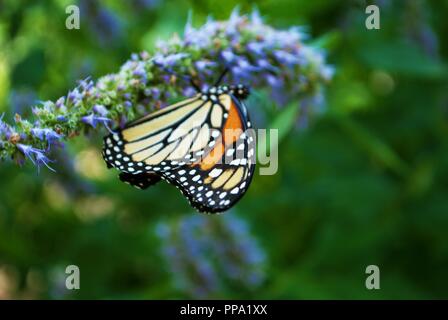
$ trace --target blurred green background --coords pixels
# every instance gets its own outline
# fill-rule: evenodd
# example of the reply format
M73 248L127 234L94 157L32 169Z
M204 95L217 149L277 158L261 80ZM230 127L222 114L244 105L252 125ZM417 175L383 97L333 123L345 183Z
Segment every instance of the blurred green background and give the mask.
M30 116L30 106L39 100L54 100L76 85L76 80L116 72L133 51L152 50L157 39L166 39L175 32L182 34L188 13L192 9L195 25L201 25L209 14L218 19L227 19L234 7L239 4L241 12L250 12L256 4L267 23L279 28L300 25L329 52L328 59L337 72L326 92L325 112L311 120L305 129L299 119L291 126L280 119L275 122L288 133L279 144L279 172L273 176L256 176L246 196L228 215L237 220L195 213L176 189L164 183L142 192L119 182L114 172L107 170L100 156L101 136L73 139L64 150L54 155L56 174L44 169L38 176L36 168L28 164L21 169L10 163L0 163L0 299L24 298L31 299L134 298L139 299L207 298L321 299L448 298L448 89L446 57L448 50L448 3L441 1L376 1L381 11L381 30L365 29L365 1L343 1L271 0L252 2L200 0L196 1L133 0L129 1L81 1L58 0L46 1L4 0L0 2L0 111L10 121L15 112ZM187 289L191 283L200 285L189 271L174 269L157 226L161 224L175 233L192 215L200 227L212 229L226 220L230 234L234 223L243 222L248 228L241 231L254 242L262 258L257 266L236 261L251 274L255 269L262 274L260 281L240 281L231 285L228 275L233 271L220 271L220 257L184 252L187 260L200 266L209 259L220 284L201 293ZM219 232L205 232L194 239L210 241L247 257L254 249L250 246L239 248ZM81 269L81 290L65 290L65 267L72 263ZM81 7L81 30L65 29L66 6L74 3ZM373 263L381 269L381 290L367 290L365 268ZM253 119L274 119L283 112L275 106L258 109L256 103L249 103Z

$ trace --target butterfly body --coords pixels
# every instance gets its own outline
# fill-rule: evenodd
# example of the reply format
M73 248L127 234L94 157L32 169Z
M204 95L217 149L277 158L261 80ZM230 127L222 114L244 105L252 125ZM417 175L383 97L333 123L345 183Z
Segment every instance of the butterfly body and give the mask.
M122 129L104 138L103 156L108 166L119 170L121 180L139 188L144 189L163 179L179 188L192 206L202 212L214 213L225 211L234 205L245 193L250 183L255 167L255 140L247 110L243 101L249 94L248 88L242 85L212 87L190 98L167 107L128 124Z

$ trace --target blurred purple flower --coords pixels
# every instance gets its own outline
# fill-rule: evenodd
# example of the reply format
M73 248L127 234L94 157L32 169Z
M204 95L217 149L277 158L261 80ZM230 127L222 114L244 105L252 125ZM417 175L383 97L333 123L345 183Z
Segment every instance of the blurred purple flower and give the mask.
M46 151L39 149L35 148L31 146L22 144L17 144L17 148L38 167L38 171L39 170L41 165L45 165L50 170L55 172L55 170L54 169L50 167L48 163L53 162L53 161L47 158L44 153Z
M47 157L45 155L43 152L36 152L35 155L36 164L39 172L41 164L42 165L45 165L48 169L54 172L57 172L52 168L50 167L48 163L51 162L55 162Z
M72 102L75 106L76 105L83 100L83 96L78 89L79 88L76 88L69 92L68 96L68 100Z
M184 41L185 45L190 45L199 48L204 48L208 47L212 44L213 40L212 34L216 34L218 28L218 24L212 20L213 19L208 18L206 23L202 27L198 29L193 28L191 24L191 16L190 16L185 27L184 34Z
M103 117L105 117L107 116L109 112L104 105L99 104L95 104L93 107L93 111Z
M231 68L232 73L236 81L240 81L239 82L251 79L251 77L252 73L257 71L261 68L258 68L250 64L248 60L245 58L239 58L237 61L236 65Z
M140 79L143 83L146 83L147 79L147 73L145 70L145 66L143 62L138 62L133 71L133 75Z
M224 60L225 62L230 63L234 62L236 60L236 56L231 50L227 49L221 52L221 56Z
M127 100L127 101L124 102L124 106L127 108L131 108L132 106L132 102Z
M256 9L254 9L251 14L251 19L252 25L258 27L262 27L263 25L263 20L261 16L260 15L259 11Z
M83 116L81 119L82 122L87 124L93 127L94 128L96 128L98 124L103 124L109 132L114 133L110 128L109 125L112 121L112 120L106 117L98 116L94 115L96 114L91 113L91 114L87 116Z
M158 65L165 68L172 67L179 61L189 56L189 54L185 53L180 53L165 55L159 53L154 56L153 61Z
M278 50L277 50L273 53L275 57L279 62L284 64L289 67L295 65L299 63L299 60L297 56L290 53L286 51Z
M113 45L119 42L115 39L120 37L122 33L122 24L117 15L112 11L106 8L102 3L97 0L80 0L79 4L80 6L80 11L84 14L80 17L85 18L89 26L89 29L93 34L100 45L107 46Z
M31 130L31 134L37 138L43 141L47 141L49 146L55 142L60 140L63 136L57 133L53 130L48 128L32 128Z
M259 59L257 62L257 66L262 70L264 70L270 72L278 73L279 72L279 68L278 67L274 67L268 60L264 59Z
M183 95L186 97L190 97L194 96L197 93L195 88L191 87L192 86L188 86L183 89Z
M202 216L195 215L170 222L159 222L156 227L156 234L162 242L161 250L171 270L176 287L195 298L209 298L217 297L222 288L229 284L230 280L241 288L248 289L253 289L259 286L265 278L264 267L266 260L265 254L251 234L246 223L240 219L230 215L223 216L218 219L208 219Z
M152 88L151 91L151 95L154 100L160 99L159 98L161 93L159 89L157 88Z
M264 56L265 54L264 50L265 46L263 43L259 42L250 42L247 46L248 51L258 56Z
M40 101L40 106L35 106L31 109L33 114L37 116L52 114L55 110L55 104L51 101Z
M240 36L240 32L239 34L238 29L239 24L243 21L243 17L239 13L239 9L237 6L232 12L228 21L226 25L225 31L226 35L230 37L233 41L237 40L236 38Z
M33 104L37 99L37 97L36 92L30 89L23 89L21 90L12 90L11 93L10 98L10 102L13 112L16 113L23 114L27 112L26 108L30 108L28 107Z
M194 64L197 70L202 73L203 72L208 72L212 70L210 69L214 67L217 65L216 62L214 62L206 60L199 60L194 63Z
M260 68L255 66L251 64L250 63L246 58L242 58L238 60L238 67L242 69L243 70L248 73L255 72L260 70Z
M64 102L65 104L65 97L60 97L56 102L55 104L56 108L61 109L65 107Z
M266 76L266 80L269 85L274 88L282 87L283 86L283 82L281 78L273 76L274 75L269 74Z
M78 81L78 84L82 91L87 91L91 90L94 86L94 82L89 78L86 79Z
M8 139L10 138L12 131L12 127L3 121L4 114L3 113L0 117L0 136L3 135Z

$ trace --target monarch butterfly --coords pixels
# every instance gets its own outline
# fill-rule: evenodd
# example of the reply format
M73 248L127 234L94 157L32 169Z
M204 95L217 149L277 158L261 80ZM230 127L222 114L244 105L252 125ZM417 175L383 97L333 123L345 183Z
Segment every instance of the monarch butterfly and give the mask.
M120 130L104 138L103 157L109 168L114 167L120 171L119 179L138 188L145 189L163 179L179 188L192 206L201 212L214 213L225 211L234 205L245 193L251 181L255 167L255 139L249 118L247 110L243 102L249 95L249 88L243 85L229 86L215 86L198 93L193 97L179 102L130 123Z

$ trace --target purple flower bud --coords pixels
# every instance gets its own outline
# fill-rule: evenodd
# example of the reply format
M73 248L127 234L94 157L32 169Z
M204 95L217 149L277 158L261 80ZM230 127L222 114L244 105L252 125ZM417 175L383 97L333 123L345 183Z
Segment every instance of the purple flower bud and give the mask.
M145 82L146 82L147 76L145 69L143 64L139 63L135 69L134 68L133 75L136 76L136 77L141 79Z
M245 79L247 78L247 74L244 70L239 67L232 67L231 70L232 74L236 81L240 81Z
M53 161L47 158L44 153L44 150L38 149L33 147L29 145L19 144L17 144L17 148L38 167L38 171L39 169L42 164L52 171L56 171L48 165L49 162L53 162Z
M141 59L145 60L149 59L150 56L148 52L146 51L142 51L140 54Z
M62 137L63 136L57 133L53 130L48 128L32 128L31 130L31 134L37 138L43 141L45 140L50 144L61 139Z
M250 64L248 60L246 58L242 58L238 60L238 65L239 67L247 72L252 72L257 71L260 69Z
M160 90L157 88L152 88L151 90L153 99L157 100L160 96Z
M282 87L284 83L283 80L278 77L277 77L273 75L269 74L266 76L266 80L269 85L274 88L278 88Z
M216 66L216 63L211 61L203 60L199 60L194 63L198 71L203 71L205 70L213 67Z
M63 106L64 108L65 98L66 97L60 97L56 102L56 104L55 104L58 109L62 108Z
M68 98L72 103L76 104L80 101L82 100L83 96L76 87L75 89L74 89L68 94Z
M7 125L4 121L3 123L3 118L5 114L3 112L0 116L0 130L1 130L3 126L7 126Z
M248 51L255 54L256 55L260 56L264 56L265 55L264 50L265 46L263 43L259 42L250 42L247 46Z
M45 101L40 103L42 103L42 109L47 112L50 113L54 112L54 108L55 104L51 101Z
M35 155L36 164L38 168L39 171L42 164L44 165L50 170L54 172L57 172L52 168L50 167L48 163L50 162L54 162L54 160L49 160L51 159L47 158L43 152L36 152Z
M268 60L264 59L259 59L257 62L258 67L267 71L278 72L279 70L279 68L273 66Z
M107 116L109 112L104 105L98 104L97 104L93 106L93 111L103 117L105 117Z
M160 39L157 39L155 45L156 49L163 52L167 51L167 50L169 46L168 42Z
M79 86L82 90L83 91L88 91L93 88L94 84L93 81L88 78L87 79L81 80L79 82Z
M163 80L165 84L170 84L171 79L171 75L167 74L166 74L162 76L162 80Z
M241 22L243 21L243 17L239 15L239 10L237 6L232 12L230 17L226 24L225 33L234 40L235 40L235 38L239 37L238 27Z
M263 21L258 10L253 10L251 14L251 21L253 25L259 26L263 24Z
M237 66L232 67L231 70L233 75L237 81L245 80L246 79L250 79L251 73L259 70L257 69L260 69L256 67L251 65L245 58L242 58L238 60Z
M0 135L4 135L8 140L11 135L12 133L12 128L2 120L4 116L4 114L3 113L0 117Z
M221 56L224 60L225 62L229 63L233 62L236 58L235 54L232 51L228 49L221 51Z
M81 120L82 122L87 124L93 127L94 128L96 128L99 123L104 125L109 132L114 133L110 128L108 124L112 122L112 120L106 117L99 116L95 116L93 113L89 115L82 117Z
M207 48L212 44L214 36L219 28L218 23L214 22L211 18L208 18L206 24L202 26L202 27L198 29L194 29L191 25L191 19L189 19L185 27L184 36L184 41L187 46L191 45L200 48Z
M298 56L296 56L288 52L279 50L277 50L273 53L275 57L280 63L284 63L288 67L299 63L299 59Z
M106 117L96 116L93 113L87 116L83 116L81 119L81 121L92 126L92 127L96 128L97 124L99 123L110 122L111 120Z
M191 97L195 95L197 93L196 90L197 89L192 88L194 87L188 86L186 87L182 90L182 92L183 96L187 97Z
M157 54L154 58L154 61L156 64L166 68L167 67L171 67L175 65L178 61L185 58L189 56L189 54L185 53L178 53L174 54L165 55L161 54Z

